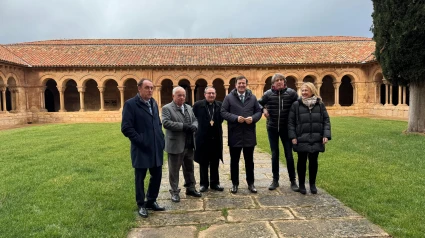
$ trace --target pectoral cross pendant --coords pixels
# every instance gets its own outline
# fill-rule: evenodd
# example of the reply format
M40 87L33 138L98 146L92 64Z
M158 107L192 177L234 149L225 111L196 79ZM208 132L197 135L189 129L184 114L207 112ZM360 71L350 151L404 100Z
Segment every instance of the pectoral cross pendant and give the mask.
M214 121L212 119L210 122L211 126L215 125L214 124Z

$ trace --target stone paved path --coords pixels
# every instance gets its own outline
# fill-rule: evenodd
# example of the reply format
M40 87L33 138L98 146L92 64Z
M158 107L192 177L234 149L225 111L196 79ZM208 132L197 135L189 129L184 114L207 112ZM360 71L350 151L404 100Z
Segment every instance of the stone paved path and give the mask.
M255 169L255 183L258 193L254 194L250 193L246 183L243 156L240 163L240 182L238 194L231 194L229 190L232 184L230 180L230 158L228 147L224 146L224 164L220 164L220 182L226 189L222 192L209 190L203 194L202 198L186 197L184 193L182 171L180 176L181 198L181 203L173 203L170 199L168 179L168 167L164 166L162 183L158 203L166 208L166 212L156 212L150 211L149 218L136 218L140 227L130 231L127 237L146 237L153 238L160 237L187 238L218 237L222 238L229 237L282 237L390 237L387 233L358 214L327 193L318 186L318 195L311 195L307 186L307 196L294 192L289 188L289 182L286 168L280 165L280 187L273 191L267 189L272 179L271 166L271 156L256 149L254 157ZM199 168L195 162L195 171L197 182L197 189L199 189ZM227 131L223 142L227 145Z

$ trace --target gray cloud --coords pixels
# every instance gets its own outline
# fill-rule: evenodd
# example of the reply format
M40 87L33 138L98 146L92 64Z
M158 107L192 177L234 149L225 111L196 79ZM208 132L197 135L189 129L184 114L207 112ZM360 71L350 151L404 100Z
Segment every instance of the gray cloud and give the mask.
M31 0L2 0L0 11L0 44L55 39L94 38L209 38L236 37L266 37L289 36L318 36L337 35L360 36L373 37L369 29L372 23L371 15L373 10L372 1L366 0L347 1L343 0L300 0L296 1L284 0L182 0L178 1L166 0L52 0L35 1Z

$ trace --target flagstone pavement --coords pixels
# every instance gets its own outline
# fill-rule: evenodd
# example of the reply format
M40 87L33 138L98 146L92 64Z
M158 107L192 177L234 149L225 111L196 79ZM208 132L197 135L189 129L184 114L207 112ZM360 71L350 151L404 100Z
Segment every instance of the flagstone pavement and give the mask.
M309 190L307 182L307 196L291 190L286 168L280 163L280 187L272 191L267 189L272 180L271 165L271 156L256 149L254 156L255 185L258 191L257 195L249 192L246 185L243 155L240 161L240 183L238 193L232 194L229 190L232 185L230 178L230 157L227 145L227 132L224 132L224 164L220 164L220 181L225 190L221 192L212 190L203 193L201 198L186 197L183 186L184 180L180 171L181 202L175 204L170 200L167 163L164 164L162 182L158 202L161 206L165 206L166 211L158 212L149 211L149 218L142 218L137 215L138 228L133 229L128 233L129 238L155 237L189 238L218 237L222 238L229 237L260 237L264 238L285 237L390 237L386 232L346 206L318 186L318 194L312 195ZM195 173L199 190L199 167L195 162Z

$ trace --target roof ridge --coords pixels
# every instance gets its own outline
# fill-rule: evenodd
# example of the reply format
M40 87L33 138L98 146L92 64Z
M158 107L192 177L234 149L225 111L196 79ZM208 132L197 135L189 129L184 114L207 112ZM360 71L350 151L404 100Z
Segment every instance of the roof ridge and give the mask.
M4 49L9 53L16 57L25 63L25 64L20 63L16 62L10 61L3 59L0 58L1 61L12 63L24 66L32 67L32 65L30 64L22 58L17 55L6 47L4 46L6 45L0 45L0 47L2 47Z

